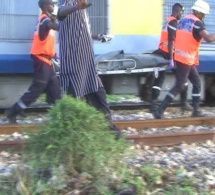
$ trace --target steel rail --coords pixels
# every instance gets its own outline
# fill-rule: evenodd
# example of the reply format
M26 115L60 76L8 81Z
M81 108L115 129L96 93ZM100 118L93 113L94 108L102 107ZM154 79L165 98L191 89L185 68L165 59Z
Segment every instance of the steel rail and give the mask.
M213 142L215 142L215 130L210 130L212 131L192 132L175 133L163 134L142 135L129 135L125 137L125 139L130 141L131 143L140 145L141 146L148 146L152 147L157 146L155 147L168 146L172 146L184 143L190 144L193 143L201 143L205 142L209 140ZM13 151L20 151L24 149L24 144L25 142L20 140L18 140L13 141L0 141L0 151L10 150Z
M141 145L141 146L145 145L150 146L167 146L176 145L185 142L189 144L197 142L197 143L204 142L208 140L215 141L215 130L212 129L211 131L191 132L182 132L172 133L167 133L147 135L131 135L125 136L125 139L130 140L132 143ZM172 119L152 120L130 121L115 121L114 124L118 126L120 129L124 129L130 127L134 128L138 130L159 127L165 127L178 126L182 127L190 125L196 125L194 126L202 125L213 126L215 123L215 117L203 117L199 118L182 118ZM22 133L27 129L31 131L36 131L37 125L0 125L0 134L11 134L15 132ZM11 149L20 150L22 149L23 141L0 141L0 151L7 149Z
M131 140L136 144L138 144L142 146L146 145L149 146L158 146L156 147L165 146L171 146L180 144L184 143L188 144L195 143L201 143L205 142L209 140L214 142L215 140L215 130L210 130L212 131L191 132L175 133L162 134L142 135L134 135L126 136L126 139Z
M128 121L118 121L114 122L120 129L124 129L128 127L130 127L134 128L138 130L152 128L161 128L175 126L183 127L191 125L198 126L208 126L215 125L215 117L198 117L196 118L180 118L170 119L152 120L146 120Z
M149 108L150 104L151 103L145 102L133 102L125 101L123 102L110 102L109 105L110 109L113 110L137 110ZM30 106L26 109L25 108L25 113L46 113L50 108L51 110L52 106L47 104L37 104ZM178 107L180 106L180 102L176 102L178 101L171 103L171 106L174 107ZM4 113L6 108L0 108L0 113L2 114ZM205 106L208 105L205 103L201 103ZM214 105L213 103L212 105ZM210 103L211 105L211 102Z
M196 118L179 118L171 119L151 120L138 120L132 121L134 120L122 121L114 121L113 123L118 127L121 129L125 129L129 127L135 128L135 129L139 130L153 128L161 128L174 126L183 127L191 125L198 126L210 126L215 125L215 117L200 117ZM36 125L35 124L27 125L7 124L9 125L0 125L0 134L11 134L15 132L20 133L21 133L26 129L32 130L32 131L36 129Z
M147 108L149 108L150 104L148 103L142 102L134 103L130 102L127 102L123 103L110 103L109 106L111 110L137 110ZM24 112L27 113L45 113L50 109L53 107L49 105L34 105L32 106L27 108ZM7 108L0 108L0 113L3 114L5 113L5 109ZM172 106L178 106L180 105L176 104Z
M14 140L12 141L0 141L0 152L5 151L17 151L15 152L19 151L22 151L24 147L25 142L20 140Z

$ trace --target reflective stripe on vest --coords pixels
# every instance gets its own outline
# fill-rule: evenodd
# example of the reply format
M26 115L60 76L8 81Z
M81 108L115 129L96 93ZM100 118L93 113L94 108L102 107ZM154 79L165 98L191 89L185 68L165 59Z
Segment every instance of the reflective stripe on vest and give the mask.
M195 60L195 56L189 55L190 54L177 49L175 49L175 54L181 55L182 56L186 58L191 58L189 59Z
M39 29L41 24L47 19L43 19L45 20L41 22L42 19L48 16L44 14L42 14L39 18L36 30L34 34L34 37L32 46L31 50L31 54L36 56L39 59L43 61L49 65L51 65L51 58L55 56L56 52L55 45L55 31L53 30L49 30L49 32L45 40L41 41L39 37ZM48 56L48 58L46 57L43 56Z
M196 41L194 37L193 36L193 31L194 25L197 20L199 20L197 17L192 14L188 15L179 22L177 31L176 35L175 48L175 53L174 58L175 60L187 65L198 65L199 63L199 49L202 39L200 41Z
M176 18L172 16L171 16L169 17L168 17L166 21L164 27L163 25L161 36L159 45L159 49L160 49L168 53L169 53L168 48L168 27L172 29L176 30L176 28L174 28L168 24L173 20L176 20Z

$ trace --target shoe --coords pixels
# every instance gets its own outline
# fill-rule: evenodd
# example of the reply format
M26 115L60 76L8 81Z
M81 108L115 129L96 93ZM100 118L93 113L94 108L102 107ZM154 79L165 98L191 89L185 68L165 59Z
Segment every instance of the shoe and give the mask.
M150 112L153 113L157 108L158 110L159 105L158 107L157 100L153 100L151 101Z
M5 112L6 117L9 123L13 124L17 124L16 118L17 116L12 115L11 110L12 109L7 109Z
M167 95L166 96L164 100L161 104L158 109L154 110L153 113L152 113L155 119L159 119L163 118L163 116L164 112L168 105L172 102L173 98L171 96Z
M111 131L115 134L115 137L118 141L118 139L122 138L122 134L120 129L116 126L113 124L112 123L109 127Z
M201 111L193 111L192 116L193 117L206 117L207 115L202 113Z
M182 114L186 111L192 111L193 109L193 107L187 102L185 102L181 107Z
M5 114L9 122L10 123L15 124L17 123L16 119L19 114L23 112L23 110L19 105L18 103L15 103L13 106L5 111Z
M23 111L19 113L19 117L20 116L24 118L28 117L27 116L24 111Z
M163 118L163 114L161 113L159 108L154 110L153 110L152 114L153 114L154 119L162 119Z

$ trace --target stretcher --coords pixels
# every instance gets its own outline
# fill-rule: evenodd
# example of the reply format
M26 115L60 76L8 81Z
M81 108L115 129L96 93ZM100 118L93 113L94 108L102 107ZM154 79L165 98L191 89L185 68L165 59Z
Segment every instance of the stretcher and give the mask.
M163 71L167 69L169 64L169 60L164 59L162 55L156 54L151 52L135 54L131 53L125 54L122 49L119 51L115 51L100 55L95 57L96 65L98 70L98 74L101 75L122 74L131 74L146 73L150 73L148 72L154 73L154 76L157 77L160 71Z

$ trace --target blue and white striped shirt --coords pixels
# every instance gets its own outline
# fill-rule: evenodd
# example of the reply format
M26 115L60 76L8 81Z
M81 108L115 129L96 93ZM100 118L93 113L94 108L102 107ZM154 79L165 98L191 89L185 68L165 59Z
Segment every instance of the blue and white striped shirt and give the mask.
M84 95L98 91L98 88L103 86L97 72L95 64L93 47L92 43L91 32L89 23L89 19L85 8L82 10L78 10L73 13L69 15L63 20L59 22L59 48L61 64L60 75L61 85L64 92L68 92L70 86L71 87L73 96L79 98L83 97ZM76 0L59 0L59 7L71 5L72 6L78 5Z

